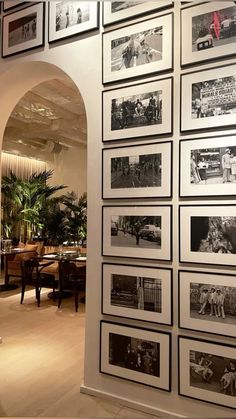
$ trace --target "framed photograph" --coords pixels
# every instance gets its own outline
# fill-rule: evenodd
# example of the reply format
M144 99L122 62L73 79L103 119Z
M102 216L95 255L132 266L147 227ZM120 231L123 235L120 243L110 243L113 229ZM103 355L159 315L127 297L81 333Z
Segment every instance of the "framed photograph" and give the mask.
M181 80L181 132L196 130L207 130L217 128L231 128L236 127L235 119L236 113L236 65L228 65L204 71L200 71L193 73L189 73L182 75Z
M128 146L103 149L103 199L114 198L144 198L151 197L156 198L167 197L171 197L172 191L172 142L162 142L135 146Z
M180 243L179 247L180 251L180 262L222 265L236 266L236 205L231 205L226 204L222 205L208 205L180 206L180 217L179 221L180 231Z
M149 13L154 12L159 10L173 5L173 1L165 0L159 0L158 3L154 2L144 1L124 1L120 2L114 1L103 1L103 24L104 26L125 20Z
M173 77L163 79L159 79L153 82L147 82L126 87L109 90L103 92L103 141L109 141L151 136L157 136L166 134L172 134L172 108L173 104L172 97L172 89Z
M166 260L170 261L172 257L172 206L146 206L103 206L103 256L111 256L133 258L151 259L160 260Z
M44 4L43 2L37 3L23 9L4 16L3 17L3 28L2 51L2 56L3 58L33 49L44 45Z
M236 408L235 371L236 373L236 346L222 343L216 343L211 341L191 338L187 338L183 336L179 336L179 395L234 409Z
M141 266L103 263L102 268L102 314L106 314L116 316L157 323L161 324L172 325L172 270L163 268L154 268Z
M203 332L212 333L224 336L236 337L236 286L235 275L214 273L210 272L196 272L179 270L179 327L190 330L195 330Z
M188 140L180 141L180 197L223 196L236 196L236 136L217 136L219 137Z
M236 5L234 1L215 1L193 6L192 5L182 10L181 11L181 19L182 23L181 28L181 65L188 65L206 61L228 57L236 54Z
M99 28L98 21L98 2L92 1L89 2L73 0L69 1L62 0L60 1L49 1L49 43L73 36L95 29Z
M21 5L26 4L26 2L25 1L15 0L5 0L7 1L2 1L3 5L3 11L6 12L11 9L17 7Z
M161 72L172 69L173 63L173 50L172 46L173 38L173 13L153 18L115 30L103 33L103 83L107 83L145 75L155 73Z
M101 321L100 336L100 372L110 375L128 380L145 385L150 386L169 392L171 391L171 337L170 333L164 332L159 332L141 328L126 326L120 324Z

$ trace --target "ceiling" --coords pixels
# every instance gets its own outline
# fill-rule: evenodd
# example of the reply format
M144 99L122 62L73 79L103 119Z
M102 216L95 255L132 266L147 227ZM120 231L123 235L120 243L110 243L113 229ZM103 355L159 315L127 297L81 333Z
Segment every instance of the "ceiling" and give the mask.
M83 100L78 90L73 82L69 79L65 77L64 79L47 81L37 86L25 94L15 107L9 119L5 130L3 142L3 150L15 154L36 158L47 161L53 161L55 155L67 150L72 147L86 147L87 139L87 127L85 110Z

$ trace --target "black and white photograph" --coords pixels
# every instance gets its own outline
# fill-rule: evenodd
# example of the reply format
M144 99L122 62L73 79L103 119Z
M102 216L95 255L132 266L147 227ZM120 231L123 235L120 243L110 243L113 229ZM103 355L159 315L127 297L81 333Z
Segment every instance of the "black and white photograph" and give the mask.
M166 260L170 260L171 256L171 206L166 206L103 206L103 255L111 255L116 256L131 257Z
M65 0L60 1L55 1L49 2L49 42L53 42L61 39L80 34L89 30L98 28L98 6L97 2L93 1L88 2L75 0L71 1Z
M219 137L209 138L189 140L180 141L180 196L213 196L236 195L235 185L236 183L236 136L221 136Z
M173 2L168 0L160 0L157 2L153 2L145 1L139 0L141 1L131 1L133 2L125 1L103 1L103 22L104 26L107 25L134 17L160 10L173 5Z
M137 137L156 136L166 133L171 133L172 129L172 78L168 78L152 82L134 85L127 87L110 90L103 92L103 141L109 141L119 139L124 139Z
M106 83L129 78L149 74L160 71L164 71L172 68L172 24L173 15L171 13L166 15L154 18L119 29L103 33L103 82Z
M236 252L236 205L212 205L206 206L202 205L188 206L180 206L180 260L183 262L191 262L229 265L236 266L236 260L235 256Z
M216 274L205 272L179 271L179 306L180 314L179 318L180 322L179 326L186 329L195 330L227 336L235 337L236 333L236 291L235 276L227 274Z
M162 197L171 197L171 174L172 146L171 142L162 142L136 146L129 146L103 149L103 198L128 198L153 197L157 198Z
M44 45L44 3L38 3L22 10L3 16L3 43L2 54L3 58L12 55Z
M207 61L217 59L236 54L236 6L235 2L222 2L218 1L196 6L191 6L182 10L181 15L182 22L185 23L181 25L182 31L182 65L188 65L203 61Z
M172 324L172 273L171 269L155 268L140 266L104 263L102 271L102 313L122 317L170 325Z
M9 10L24 4L26 3L25 1L17 0L5 0L7 1L2 1L3 5L3 11L5 12ZM0 6L1 8L1 4Z
M104 373L158 388L169 392L171 385L170 380L170 333L156 332L146 329L124 326L116 323L112 323L101 321L101 337L100 360L100 372Z
M181 131L217 128L221 127L228 128L235 126L236 104L236 65L220 67L205 71L193 73L189 73L182 76L181 123Z
M179 374L179 394L185 396L212 403L235 409L236 407L236 388L235 384L236 368L236 346L217 343L209 341L179 336L179 371L185 371L185 374Z

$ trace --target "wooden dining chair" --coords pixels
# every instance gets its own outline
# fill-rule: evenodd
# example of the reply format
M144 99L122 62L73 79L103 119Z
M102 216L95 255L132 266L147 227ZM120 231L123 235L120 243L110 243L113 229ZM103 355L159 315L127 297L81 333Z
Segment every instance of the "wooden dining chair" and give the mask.
M33 259L23 260L21 265L22 275L22 281L21 300L21 304L23 303L26 285L33 285L35 288L35 293L38 306L40 308L40 294L42 288L51 288L53 291L53 299L55 302L55 290L57 286L57 282L53 274L45 273L44 274L43 269L47 267L51 262L45 263L40 263L37 259Z
M59 287L59 291L58 308L60 308L62 302L63 294L63 290L73 290L74 294L75 306L75 311L78 312L79 296L80 291L84 289L85 285L85 279L84 270L81 271L74 262L62 261L60 264Z

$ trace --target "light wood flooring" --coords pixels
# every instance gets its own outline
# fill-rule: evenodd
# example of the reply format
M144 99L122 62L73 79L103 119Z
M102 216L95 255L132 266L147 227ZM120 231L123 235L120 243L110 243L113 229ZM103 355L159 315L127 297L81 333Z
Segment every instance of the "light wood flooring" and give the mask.
M74 310L74 298L63 300L61 309L57 309L57 304L47 298L48 290L42 290L42 300L40 309L36 307L33 290L27 290L25 297L24 304L20 306L20 289L0 293L0 335L3 341L0 345L0 417L68 417L91 418L124 418L153 419L154 417L107 400L86 395L80 393L80 385L83 379L84 336L85 328L85 304L80 304L78 314Z

